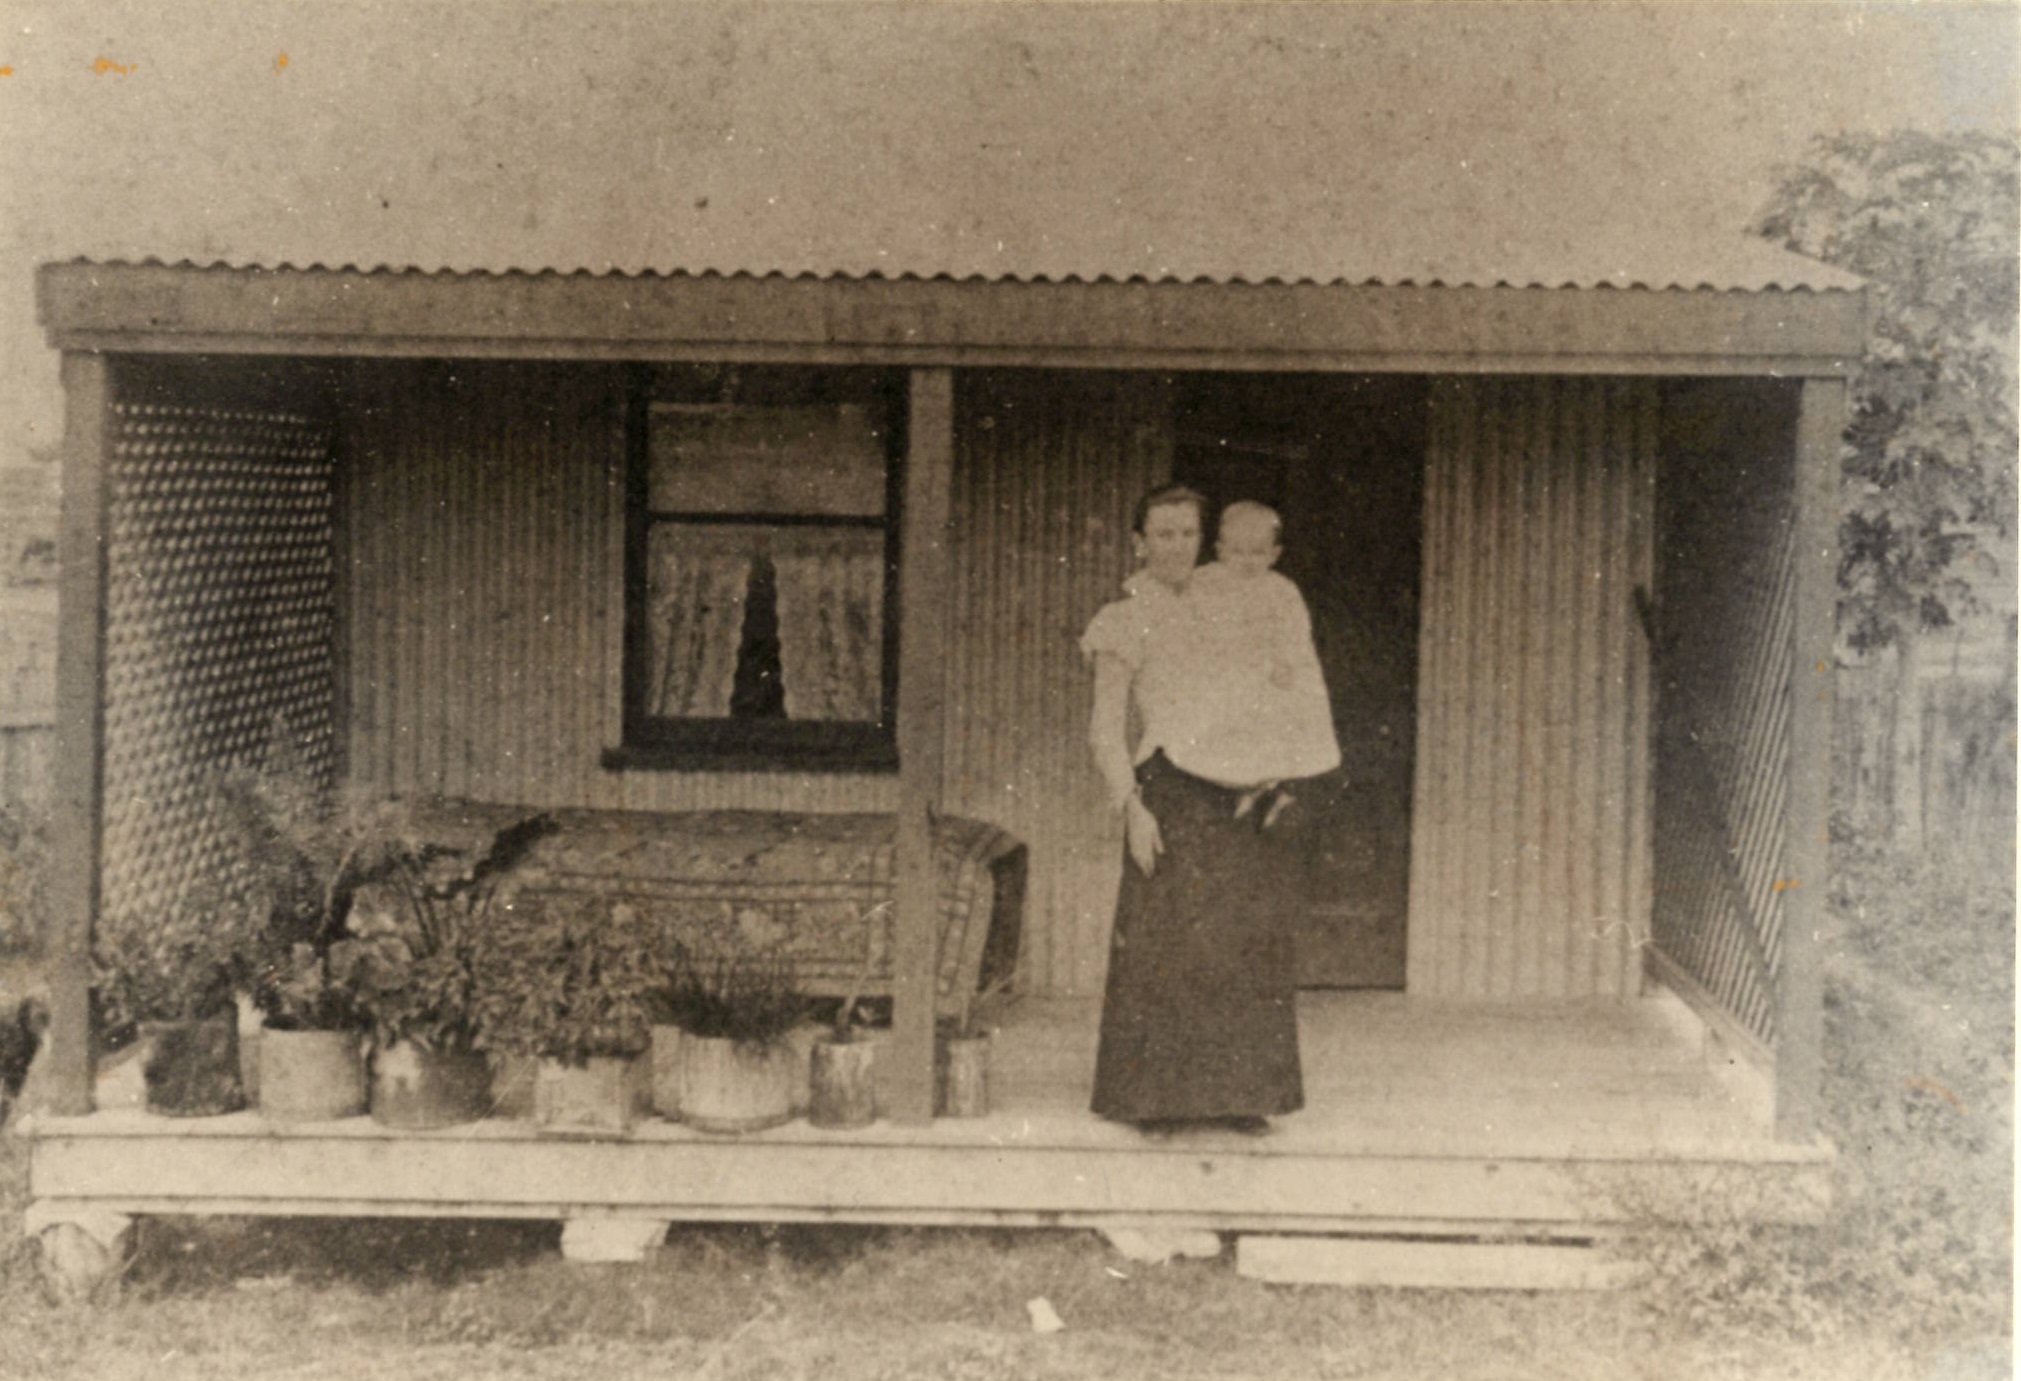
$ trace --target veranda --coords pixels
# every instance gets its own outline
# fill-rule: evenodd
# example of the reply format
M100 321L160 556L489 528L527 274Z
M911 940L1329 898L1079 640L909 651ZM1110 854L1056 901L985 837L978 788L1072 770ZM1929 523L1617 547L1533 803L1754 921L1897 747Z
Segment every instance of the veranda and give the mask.
M552 276L73 264L44 270L41 304L69 389L63 561L61 927L54 1050L61 1110L35 1124L35 1225L127 1213L506 1214L661 1222L723 1218L1214 1227L1251 1232L1586 1239L1666 1187L1783 1218L1820 1210L1828 1151L1813 1139L1821 1014L1814 918L1822 902L1835 445L1862 314L1858 293ZM187 1124L91 1110L87 938L102 908L135 904L153 858L203 855L206 822L173 805L191 774L248 752L275 711L312 728L327 779L386 793L593 810L890 813L898 822L887 1120L865 1133L783 1129L724 1141L658 1123L611 1142L557 1142L501 1120L456 1133L393 1135L366 1122L279 1130L251 1113ZM1073 638L1124 568L1130 501L1172 473L1233 491L1262 482L1292 512L1404 514L1389 536L1316 543L1302 574L1317 617L1387 675L1349 690L1394 715L1343 714L1344 755L1372 790L1346 805L1307 927L1309 1107L1267 1140L1143 1140L1082 1111L1118 841L1083 757L1086 681ZM639 481L654 400L741 374L804 400L868 376L903 418L890 464L889 738L771 762L638 732ZM1000 1098L987 1120L931 1119L933 927L925 840L939 815L989 820L1029 845L1020 1009L999 1038ZM1401 569L1408 599L1361 595ZM220 507L234 483L265 497Z

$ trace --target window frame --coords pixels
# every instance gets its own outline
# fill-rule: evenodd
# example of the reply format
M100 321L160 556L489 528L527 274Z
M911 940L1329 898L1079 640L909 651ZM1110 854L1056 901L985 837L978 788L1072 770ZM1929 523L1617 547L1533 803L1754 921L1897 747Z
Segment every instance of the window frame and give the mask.
M899 650L899 587L906 449L906 377L903 371L863 366L746 366L662 367L641 365L626 371L623 704L621 745L604 753L604 766L625 769L785 772L895 772ZM781 719L684 718L650 714L649 540L654 529L668 524L883 528L885 543L882 625L880 718L875 722L796 721ZM882 409L885 437L885 511L882 517L735 512L657 511L650 508L651 414L654 405L798 406L869 401ZM719 375L758 379L757 398L727 397Z

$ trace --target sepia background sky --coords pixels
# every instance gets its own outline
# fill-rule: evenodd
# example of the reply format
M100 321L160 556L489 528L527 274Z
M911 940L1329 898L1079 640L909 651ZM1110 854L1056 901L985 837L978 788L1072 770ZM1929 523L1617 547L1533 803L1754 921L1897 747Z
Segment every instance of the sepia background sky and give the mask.
M1646 280L1667 240L1742 230L1784 164L1817 132L1901 127L2014 129L2018 7L2012 4L1206 4L814 3L206 3L118 5L85 0L0 0L0 467L58 439L56 362L33 319L32 266L75 257L442 268L1173 275Z

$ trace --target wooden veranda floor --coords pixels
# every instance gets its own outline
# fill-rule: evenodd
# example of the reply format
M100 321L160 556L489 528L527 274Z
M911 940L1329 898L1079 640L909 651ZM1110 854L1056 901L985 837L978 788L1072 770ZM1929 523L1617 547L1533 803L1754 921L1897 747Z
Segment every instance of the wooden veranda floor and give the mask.
M384 1215L1195 1227L1277 1232L1480 1233L1575 1236L1662 1204L1795 1220L1814 1218L1826 1204L1829 1148L1777 1144L1710 1068L1688 1017L1666 999L1573 1008L1456 1008L1390 994L1309 994L1300 1001L1309 1106L1262 1139L1205 1131L1152 1140L1086 1113L1097 1013L1092 1002L1028 1001L998 1033L989 1117L829 1132L800 1121L758 1134L721 1138L651 1119L620 1140L561 1139L504 1118L428 1134L390 1131L366 1119L277 1127L252 1112L188 1121L117 1111L35 1124L31 1186L40 1222L91 1209L125 1213Z

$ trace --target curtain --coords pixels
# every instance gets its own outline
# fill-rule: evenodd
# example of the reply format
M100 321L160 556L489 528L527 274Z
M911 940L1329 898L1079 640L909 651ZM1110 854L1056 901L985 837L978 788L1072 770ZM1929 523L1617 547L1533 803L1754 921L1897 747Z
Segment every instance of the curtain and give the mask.
M728 717L740 643L753 544L750 534L664 525L653 529L648 544L649 615L653 677L649 713L671 717Z
M794 720L875 722L881 715L885 538L881 529L774 529L772 554L776 573L780 651L787 717Z

